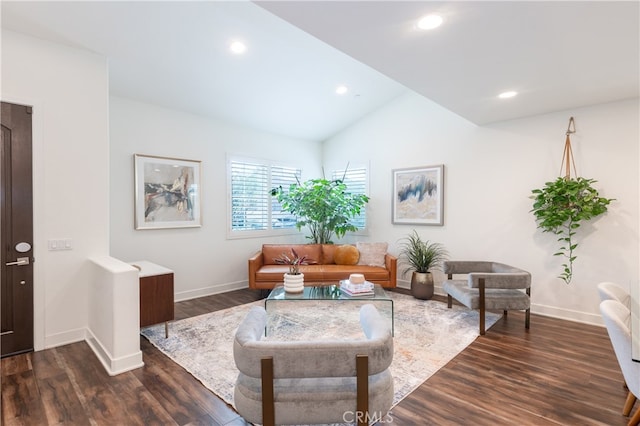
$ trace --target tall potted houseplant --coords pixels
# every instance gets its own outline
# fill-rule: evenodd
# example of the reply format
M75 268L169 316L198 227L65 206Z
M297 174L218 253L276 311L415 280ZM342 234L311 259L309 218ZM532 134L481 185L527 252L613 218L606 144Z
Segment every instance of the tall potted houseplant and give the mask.
M399 258L401 262L405 267L401 274L405 275L409 272L412 272L411 283L411 291L413 296L419 299L429 299L433 297L434 291L434 283L431 270L440 268L443 261L447 259L448 253L443 244L427 241L423 241L414 229L413 232L401 240L400 246Z
M304 225L309 228L311 235L307 237L314 243L326 244L331 243L331 239L334 234L340 239L348 231L353 232L359 229L349 221L358 216L370 198L363 194L355 194L348 192L346 184L341 179L331 180L320 178L290 185L287 191L282 186L272 189L271 193L281 204L283 209L291 213L297 217L296 226L299 231Z

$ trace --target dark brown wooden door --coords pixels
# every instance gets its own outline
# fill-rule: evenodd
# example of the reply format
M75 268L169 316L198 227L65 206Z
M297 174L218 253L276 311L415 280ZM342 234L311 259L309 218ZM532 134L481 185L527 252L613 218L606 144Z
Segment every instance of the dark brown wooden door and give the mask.
M3 357L33 350L33 229L32 184L32 107L1 102L1 137L0 182L1 220L0 224L1 256L1 295L0 303L1 331L0 352Z

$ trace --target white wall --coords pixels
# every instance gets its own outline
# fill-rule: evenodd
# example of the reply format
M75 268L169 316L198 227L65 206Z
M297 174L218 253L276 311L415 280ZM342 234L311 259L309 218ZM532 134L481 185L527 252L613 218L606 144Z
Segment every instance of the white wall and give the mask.
M109 235L108 102L108 72L105 58L86 52L3 30L2 35L2 101L33 105L34 217L34 270L35 346L36 350L84 339L87 322L88 281L91 275L88 257L108 254ZM73 239L73 251L47 251L47 239Z
M424 237L447 244L453 258L491 258L532 271L534 312L599 323L595 284L606 279L626 285L639 283L638 200L639 189L638 100L603 105L478 127L418 96L408 95L385 107L326 142L324 147L312 142L288 139L201 117L109 96L107 61L98 55L2 30L2 100L34 106L34 168L35 344L36 350L84 339L88 323L88 281L92 278L89 258L108 254L126 261L145 259L175 270L177 300L246 286L246 260L263 242L288 241L297 237L228 240L226 236L226 155L237 154L279 160L303 167L305 179L320 176L320 163L328 170L344 168L346 161L370 163L370 239L394 243L413 228L391 224L391 169L434 164L445 164L445 227L417 227ZM531 213L530 191L558 175L567 120L573 114L579 132L573 137L576 159L581 175L598 179L603 196L617 198L608 214L582 229L573 283L567 286L556 277L561 261L549 255L556 248L554 239L537 231ZM133 224L133 153L203 160L203 224L202 228L135 231ZM47 239L71 238L75 247L69 251L47 251Z
M639 274L638 199L639 177L638 173L639 119L638 100L600 105L478 127L418 95L411 94L397 99L324 143L325 168L343 167L345 159L370 161L370 239L390 242L394 252L398 240L415 228L426 239L443 243L449 249L451 259L493 260L521 267L531 272L533 279L532 294L533 312L593 323L601 323L598 308L597 282L607 280L617 282L625 286L638 285ZM531 210L530 191L558 177L567 127L570 116L574 115L577 131L571 140L579 175L599 180L596 185L602 196L615 199L606 215L578 229L579 244L572 283L567 285L557 277L563 260L552 255L558 247L553 235L543 234L537 229ZM444 226L395 225L391 223L392 169L437 164L445 165L445 199Z
M110 113L111 141L111 256L127 261L147 260L174 270L176 301L247 286L247 259L266 242L289 241L300 236L273 238L227 239L227 179L226 162L228 154L275 160L303 168L303 179L320 176L321 147L318 143L287 138L217 121L213 119L120 98L112 96ZM134 230L134 174L133 157L134 153L202 161L202 228Z
M139 270L130 265L119 260L108 256L98 256L91 259L92 278L89 283L90 287L88 300L89 314L89 325L86 340L110 375L114 375L143 366L142 354L140 347Z

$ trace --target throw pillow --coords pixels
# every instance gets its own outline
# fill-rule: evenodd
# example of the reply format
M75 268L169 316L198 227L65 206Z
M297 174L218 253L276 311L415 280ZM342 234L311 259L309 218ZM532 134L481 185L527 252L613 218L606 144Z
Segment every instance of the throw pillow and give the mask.
M356 247L360 254L358 265L379 266L385 267L385 256L387 252L388 244L387 242L371 243L357 242Z
M337 265L357 265L360 255L358 250L355 246L349 245L340 245L335 248L334 255L334 260Z

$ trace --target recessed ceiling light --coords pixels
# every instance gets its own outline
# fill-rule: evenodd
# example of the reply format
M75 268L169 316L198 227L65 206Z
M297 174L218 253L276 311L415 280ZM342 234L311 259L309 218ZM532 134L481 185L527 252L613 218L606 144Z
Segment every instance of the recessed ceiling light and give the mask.
M501 99L506 99L514 97L519 93L515 91L507 91L502 93L501 93L497 96Z
M339 95L342 95L348 92L348 87L344 85L341 85L337 87L335 92Z
M438 27L443 23L443 19L440 15L434 14L430 14L423 17L419 20L417 24L417 28L423 30L429 30L434 29Z
M230 44L229 48L232 53L237 54L243 54L247 49L247 47L243 42L239 41L234 41Z

